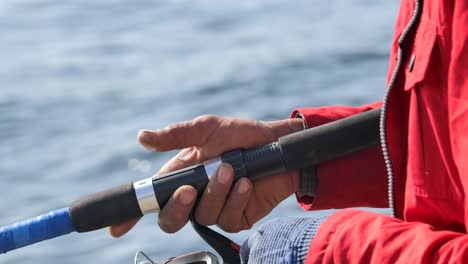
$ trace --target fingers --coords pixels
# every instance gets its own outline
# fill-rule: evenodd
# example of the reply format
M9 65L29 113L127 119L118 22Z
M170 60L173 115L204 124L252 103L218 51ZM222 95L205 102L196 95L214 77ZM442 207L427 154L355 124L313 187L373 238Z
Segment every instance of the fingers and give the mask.
M234 176L234 171L229 164L222 164L217 171L208 184L202 197L197 206L195 213L195 217L200 224L207 226L217 224L224 230L230 232L237 232L244 229L250 228L250 223L244 217L244 212L249 200L252 189L252 184L249 179L243 178L238 181L231 190L231 186Z
M194 165L198 164L204 161L204 157L201 151L196 147L191 147L181 150L179 153L166 163L164 164L157 174L159 175L184 168Z
M252 184L250 180L246 178L242 178L237 181L229 197L225 203L224 207L218 219L218 225L224 230L228 232L238 232L242 230L250 228L252 224L244 217L244 213L250 198L252 191Z
M140 219L141 218L137 218L114 226L111 226L109 229L110 235L116 238L120 237L127 233L131 228L133 228Z
M234 176L234 172L232 168L229 164L222 164L213 176L207 186L199 202L195 211L195 216L198 222L203 225L212 225L217 224L223 229L229 232L236 232L250 227L250 223L244 217L244 212L249 200L252 189L252 183L246 178L240 179L234 186L230 192ZM160 213L158 222L162 230L168 233L174 233L181 229L187 223L191 211L195 203L197 192L192 186L183 186L176 191Z
M183 122L172 125L164 129L158 130L141 130L138 135L138 139L141 144L147 148L158 151L166 151L185 148L193 146L199 146L204 145L211 134L219 125L221 121L217 116L200 116L193 120Z
M159 214L158 219L158 224L162 230L168 233L173 233L177 231L183 227L187 222L191 211L195 203L197 192L194 187L185 185L177 189L169 200Z
M222 210L227 196L230 190L231 185L233 180L234 174L232 167L227 164L222 164L217 171L210 181L205 189L204 193L198 204L196 209L195 216L198 222L203 225L207 226L216 224L218 217Z

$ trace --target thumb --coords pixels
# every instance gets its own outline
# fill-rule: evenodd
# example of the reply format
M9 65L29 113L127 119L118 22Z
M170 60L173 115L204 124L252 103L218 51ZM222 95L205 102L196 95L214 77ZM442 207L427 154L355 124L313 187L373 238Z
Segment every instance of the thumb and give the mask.
M168 151L170 150L187 148L193 146L201 146L205 144L212 133L219 126L220 118L216 116L207 115L209 116L202 116L192 120L181 122L160 130L140 130L138 134L138 140L144 147L158 151Z
M158 171L156 175L160 175L191 166L195 165L204 161L204 157L201 151L196 147L189 147L191 148L186 148L182 150L170 160L162 166L162 168Z

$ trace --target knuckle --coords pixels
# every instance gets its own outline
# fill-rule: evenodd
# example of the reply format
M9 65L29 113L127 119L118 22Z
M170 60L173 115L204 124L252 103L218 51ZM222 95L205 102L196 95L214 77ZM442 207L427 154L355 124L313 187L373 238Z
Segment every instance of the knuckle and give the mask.
M223 215L219 218L221 219L218 219L217 226L223 230L230 233L236 233L240 231L242 231L242 229L239 221L234 220L234 218L230 217L227 216L227 215Z
M193 146L192 147L186 148L182 150L178 153L176 157L179 162L186 163L192 163L198 160L200 155L198 150L199 149Z
M176 203L172 197L166 204L163 209L158 216L158 224L163 231L167 233L174 233L176 232L187 223L188 220L189 208L180 208Z
M184 224L179 224L179 221L166 221L160 218L158 220L158 224L163 231L167 233L172 234L178 231Z
M252 228L254 224L254 221L248 219L248 217L245 217L244 224L244 226L240 229L244 230L248 230Z
M182 122L171 124L165 127L166 132L167 131L171 131L169 132L174 133L174 129L176 132L177 130L185 127L187 123L187 121L184 121Z
M224 202L226 196L229 189L225 188L222 187L225 187L219 184L216 179L211 179L208 185L205 190L203 195L205 199L210 201L212 202L216 202L216 200L218 205L222 200Z
M162 230L167 233L171 233L169 234L176 232L176 230L173 226L169 224L161 218L158 219L158 224L161 230Z
M219 117L215 115L203 115L198 117L193 120L193 125L197 126L201 126L205 127L206 126L208 127L218 123L219 119Z
M231 233L236 233L241 231L241 228L237 225L227 224L229 225L220 225L219 227L225 231Z
M216 219L205 214L201 214L197 213L195 215L195 220L196 218L197 222L201 224L201 225L208 226L216 224Z

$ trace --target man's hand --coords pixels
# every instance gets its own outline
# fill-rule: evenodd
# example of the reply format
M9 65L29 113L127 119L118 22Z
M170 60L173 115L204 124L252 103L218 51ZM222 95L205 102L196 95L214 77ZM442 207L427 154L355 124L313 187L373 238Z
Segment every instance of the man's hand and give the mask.
M176 170L203 162L208 159L218 156L227 151L242 148L249 148L272 142L284 135L302 130L302 119L291 119L269 122L262 122L246 119L211 116L203 116L192 120L175 124L161 130L141 130L138 135L139 142L146 148L161 152L177 149L182 149L179 153L163 166L157 174L161 175ZM195 210L195 218L202 225L217 225L224 230L230 232L236 232L247 229L270 212L276 205L296 191L299 185L298 172L285 173L260 179L253 182L246 178L239 179L231 189L233 182L233 168L227 164L222 164L208 184ZM191 186L181 186L173 194L159 214L158 221L159 225L163 231L170 233L176 232L187 223L189 215L193 208L197 195L196 189ZM137 223L138 219L110 227L111 236L119 237L125 234Z

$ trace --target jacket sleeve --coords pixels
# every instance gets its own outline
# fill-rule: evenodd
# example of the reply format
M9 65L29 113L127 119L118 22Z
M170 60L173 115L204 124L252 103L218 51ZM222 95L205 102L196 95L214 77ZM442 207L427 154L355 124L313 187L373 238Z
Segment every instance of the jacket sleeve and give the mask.
M406 222L386 215L352 209L346 209L332 215L323 223L312 241L305 263L427 263L457 263L455 259L465 264L468 259L468 235L450 231L437 231L430 225L418 222Z
M326 162L317 167L318 185L314 196L300 196L296 194L297 199L302 207L307 210L317 210L333 208L341 208L365 206L366 207L388 207L387 188L387 179L385 165L381 149L379 146L374 148L363 151L332 161ZM292 117L299 117L303 118L306 127L310 128L376 108L381 106L381 102L370 104L359 107L337 106L333 106L313 108L301 108L293 110Z

